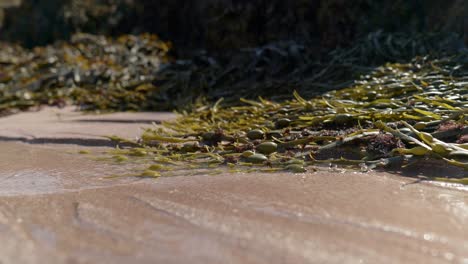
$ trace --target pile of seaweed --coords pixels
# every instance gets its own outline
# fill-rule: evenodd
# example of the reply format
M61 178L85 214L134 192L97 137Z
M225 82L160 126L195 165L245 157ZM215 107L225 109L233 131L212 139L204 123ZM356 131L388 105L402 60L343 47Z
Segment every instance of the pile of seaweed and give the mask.
M6 114L34 106L76 104L83 110L115 111L156 110L188 110L193 103L202 98L212 102L224 97L229 104L238 104L240 98L254 99L260 96L277 101L291 98L292 92L296 90L305 97L312 97L327 91L350 86L356 78L373 70L375 66L387 61L402 62L421 54L449 54L457 52L460 39L454 34L430 34L409 36L404 34L392 34L375 32L358 41L348 49L337 49L325 55L318 54L316 47L307 42L287 41L275 42L259 47L236 50L219 54L209 54L203 51L197 51L188 59L170 59L171 45L150 34L136 35L126 35L116 38L85 34L75 34L69 42L58 42L49 46L26 49L16 44L0 43L0 113Z
M160 94L153 91L158 90L152 83L162 63L169 61L168 52L170 48L170 43L162 41L156 36L147 34L136 36L127 35L115 39L85 34L76 34L69 43L61 42L45 47L39 47L29 50L18 45L5 43L0 43L0 113L5 114L35 106L46 105L53 105L62 106L68 103L78 104L83 110L137 110L160 109L168 108L166 104L167 98L158 98L154 95L151 100L147 98L148 94Z
M223 105L222 99L210 106L201 105L192 112L184 114L178 119L145 131L139 140L133 141L110 137L125 146L114 151L114 159L120 161L136 159L150 165L141 176L156 177L170 175L172 171L181 168L211 169L226 166L232 171L280 171L305 172L323 164L357 167L363 170L392 166L403 166L417 162L437 161L449 166L457 167L467 175L468 165L468 54L462 53L455 56L436 59L427 57L417 57L409 63L388 63L363 76L347 88L330 92L305 100L299 93L293 92L294 99L281 102L276 102L260 98L256 100L241 99L242 105L236 106ZM468 178L456 178L449 181L468 183Z

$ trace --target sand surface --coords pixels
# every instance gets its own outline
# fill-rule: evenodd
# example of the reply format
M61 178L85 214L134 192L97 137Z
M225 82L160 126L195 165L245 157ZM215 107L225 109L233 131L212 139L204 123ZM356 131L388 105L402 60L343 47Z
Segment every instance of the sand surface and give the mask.
M127 138L134 138L140 135L143 128L152 126L152 123L158 123L175 118L175 114L171 113L129 113L93 114L86 114L76 111L74 107L58 108L46 107L39 111L22 113L0 118L0 141L21 141L31 143L72 143L80 145L84 144L94 146L105 145L109 145L108 140L104 139L103 136L115 135Z
M126 172L131 165L119 165L96 160L93 155L79 155L78 150L91 149L94 154L108 149L102 145L84 144L100 138L94 135L112 132L131 137L138 136L138 128L148 126L150 122L170 118L174 115L153 113L95 116L83 116L68 109L63 110L59 121L53 109L46 109L40 112L22 114L0 119L0 150L0 263L270 263L468 263L468 193L467 189L425 183L414 183L415 179L382 172L359 173L348 171L324 171L301 174L280 173L272 174L229 174L167 177L155 180L130 177L111 179L105 177ZM85 119L101 120L112 119L103 123L75 121ZM55 139L41 143L32 139ZM84 137L76 131L86 132ZM79 141L69 141L70 137Z

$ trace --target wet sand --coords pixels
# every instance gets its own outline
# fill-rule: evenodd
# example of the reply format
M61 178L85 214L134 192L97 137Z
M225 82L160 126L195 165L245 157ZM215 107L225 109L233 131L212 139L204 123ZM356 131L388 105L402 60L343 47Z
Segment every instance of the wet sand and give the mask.
M414 183L414 179L383 172L358 173L354 172L323 171L303 174L278 173L272 174L229 174L167 177L156 179L125 178L109 179L103 177L124 172L126 167L96 160L90 155L79 155L77 151L91 148L99 152L107 148L64 144L29 144L16 142L0 142L0 254L0 263L328 263L468 263L468 191L423 183ZM127 122L128 129L118 129L124 133L133 133L135 123ZM63 127L56 130L55 137L62 135ZM128 119L140 120L136 115ZM159 115L150 115L153 120ZM146 125L142 121L137 127Z
M31 143L53 143L64 144L68 143L92 145L106 145L108 141L102 137L113 135L133 139L141 134L142 128L151 127L153 123L158 123L175 118L175 114L166 112L158 113L147 113L149 112L131 113L86 114L76 111L74 107L67 107L62 109L49 107L44 107L41 111L33 112L26 112L0 118L0 141L19 141Z

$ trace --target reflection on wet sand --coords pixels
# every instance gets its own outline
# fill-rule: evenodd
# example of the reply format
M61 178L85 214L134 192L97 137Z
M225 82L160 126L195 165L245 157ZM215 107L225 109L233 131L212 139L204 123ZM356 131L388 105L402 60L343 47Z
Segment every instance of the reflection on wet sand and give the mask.
M381 172L322 171L303 174L280 173L274 174L232 174L224 173L214 176L171 177L157 179L126 178L106 179L102 176L122 172L123 167L101 162L86 155L76 154L84 147L66 146L34 145L10 142L1 144L0 161L0 235L2 239L0 263L39 263L53 258L58 263L68 262L77 263L97 262L182 263L190 259L190 263L304 263L308 262L347 263L365 262L370 263L464 263L468 257L468 235L466 227L468 223L468 192L422 182L411 184L415 180Z

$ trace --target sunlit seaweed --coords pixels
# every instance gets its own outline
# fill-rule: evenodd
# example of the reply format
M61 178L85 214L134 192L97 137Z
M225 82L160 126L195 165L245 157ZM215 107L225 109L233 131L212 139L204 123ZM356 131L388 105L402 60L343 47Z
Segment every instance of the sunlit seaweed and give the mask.
M137 143L140 147L119 150L121 155L133 156L143 150L146 162L157 166L148 169L156 171L183 165L198 168L212 168L224 165L235 171L282 170L303 172L320 164L338 164L359 167L364 170L395 165L401 166L419 160L444 160L448 166L458 167L466 173L468 169L468 144L463 140L468 133L468 55L461 55L440 59L417 58L407 64L388 64L378 68L370 74L362 77L349 88L330 92L309 100L302 97L295 91L293 101L275 102L260 98L256 101L241 99L243 106L223 106L221 99L211 107L203 105L173 121L166 122L159 126L145 131ZM467 179L450 179L463 184Z

